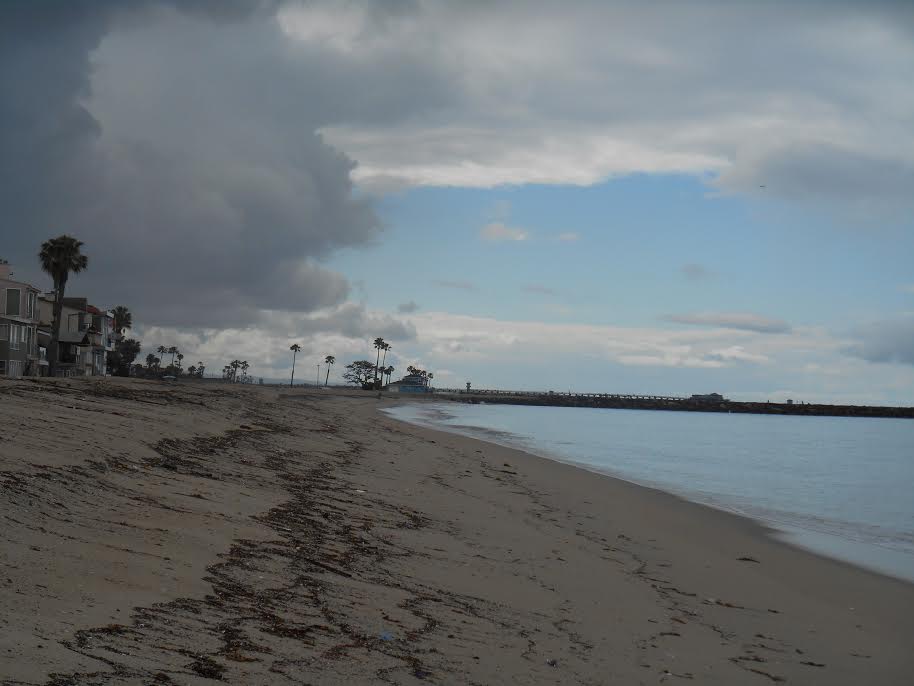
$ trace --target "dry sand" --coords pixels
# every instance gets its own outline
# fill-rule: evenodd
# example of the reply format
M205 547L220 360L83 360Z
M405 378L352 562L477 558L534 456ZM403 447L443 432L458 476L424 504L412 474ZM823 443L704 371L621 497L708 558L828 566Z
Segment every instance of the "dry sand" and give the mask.
M367 394L112 380L0 381L0 491L3 515L0 586L0 683L9 684L257 684L662 684L913 684L914 678L914 586L815 556L775 541L747 520L682 501L678 498L490 444L397 423L376 412L383 402Z

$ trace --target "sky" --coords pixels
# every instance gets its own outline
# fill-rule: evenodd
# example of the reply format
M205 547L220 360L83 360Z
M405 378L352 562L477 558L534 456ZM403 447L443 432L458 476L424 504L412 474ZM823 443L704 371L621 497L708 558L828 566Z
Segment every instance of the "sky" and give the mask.
M331 381L354 359L374 359L373 338L385 337L396 376L412 364L434 372L437 386L685 395L718 391L734 399L914 405L914 4L907 2L525 2L169 0L8 0L0 6L0 254L21 278L50 289L35 257L42 240L67 232L84 241L90 269L70 280L67 293L131 309L143 352L174 345L215 372L233 358L248 359L255 377L288 378L293 342L306 379L327 354L336 356Z

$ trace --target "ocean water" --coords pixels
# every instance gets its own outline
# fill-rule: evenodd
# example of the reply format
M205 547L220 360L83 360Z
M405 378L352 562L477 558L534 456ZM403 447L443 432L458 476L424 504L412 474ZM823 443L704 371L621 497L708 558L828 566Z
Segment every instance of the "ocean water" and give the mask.
M438 402L407 403L387 410L389 415L401 420L491 441L673 493L700 503L747 516L774 528L780 537L804 548L914 582L914 421L903 419L816 417L519 406Z

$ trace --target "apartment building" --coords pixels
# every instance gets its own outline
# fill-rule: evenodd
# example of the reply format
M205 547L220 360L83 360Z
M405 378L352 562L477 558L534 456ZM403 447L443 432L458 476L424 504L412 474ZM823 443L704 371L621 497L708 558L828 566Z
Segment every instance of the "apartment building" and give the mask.
M0 376L20 377L25 376L36 376L46 372L47 361L40 348L38 339L39 313L38 299L40 294L39 289L27 283L14 279L10 264L0 263Z

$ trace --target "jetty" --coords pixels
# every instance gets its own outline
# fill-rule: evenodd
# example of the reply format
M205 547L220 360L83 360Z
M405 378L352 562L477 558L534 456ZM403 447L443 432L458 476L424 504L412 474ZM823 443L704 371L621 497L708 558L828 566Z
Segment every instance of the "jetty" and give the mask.
M914 407L900 407L822 404L787 402L753 402L735 401L713 395L690 396L560 392L552 391L518 391L495 389L434 389L428 396L435 398L470 403L509 404L520 405L653 410L697 412L737 413L815 416L914 418Z

